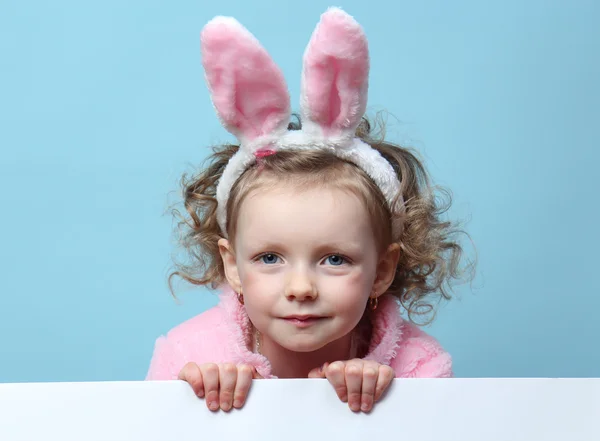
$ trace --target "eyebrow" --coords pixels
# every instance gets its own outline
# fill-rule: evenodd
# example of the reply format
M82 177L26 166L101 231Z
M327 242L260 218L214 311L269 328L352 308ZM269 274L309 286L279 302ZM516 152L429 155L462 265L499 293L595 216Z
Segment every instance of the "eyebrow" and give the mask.
M357 254L361 252L362 248L359 243L352 241L345 241L343 242L330 242L319 245L317 249L322 253L329 252L344 252L353 254Z
M285 243L269 241L261 241L254 239L250 239L245 242L245 246L243 248L251 250L252 252L256 252L258 250L272 250L281 249L285 247Z
M358 254L363 250L360 244L354 241L333 241L331 242L326 242L319 244L316 248L318 254L334 253L338 252L341 253ZM284 250L290 246L285 241L281 242L265 241L265 242L249 240L244 248L253 253L254 253L260 250L265 251L271 250L274 251L286 251Z

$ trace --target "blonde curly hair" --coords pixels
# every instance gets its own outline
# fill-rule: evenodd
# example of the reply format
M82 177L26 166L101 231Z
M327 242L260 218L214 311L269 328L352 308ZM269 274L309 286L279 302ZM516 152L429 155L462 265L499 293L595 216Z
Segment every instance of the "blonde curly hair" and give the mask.
M401 251L395 277L387 293L397 297L412 322L419 325L430 323L435 315L435 305L442 299L450 300L453 281L462 280L465 274L473 275L474 263L470 261L462 268L463 248L456 239L457 234L464 233L452 222L441 219L452 203L449 191L431 185L429 176L422 162L412 150L385 141L383 119L377 119L379 130L374 130L368 119L364 117L355 134L375 149L392 165L401 183L402 207L390 209L378 187L360 168L327 152L317 151L281 151L263 158L243 173L233 186L227 206L227 234L233 241L238 211L245 196L258 187L273 185L282 180L296 184L303 188L307 185L331 185L341 187L354 193L361 198L370 214L375 234L381 250L394 242L398 242ZM179 241L187 255L187 262L175 262L175 270L169 275L169 285L173 293L172 278L177 276L194 285L208 286L214 289L226 282L223 263L219 252L218 241L223 235L217 221L216 186L230 158L240 149L238 145L222 145L214 148L201 171L193 176L184 175L181 181L185 214L173 209L173 213L178 219ZM296 121L289 124L288 130L301 130L301 120L296 115ZM400 224L401 237L392 237L393 225ZM436 190L447 197L446 203L435 195Z

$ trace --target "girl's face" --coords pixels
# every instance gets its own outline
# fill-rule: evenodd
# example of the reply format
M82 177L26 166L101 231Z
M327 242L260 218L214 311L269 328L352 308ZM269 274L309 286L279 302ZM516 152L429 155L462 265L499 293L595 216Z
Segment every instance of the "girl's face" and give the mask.
M398 254L381 260L368 213L359 198L349 192L333 188L299 189L285 185L281 188L255 191L245 198L239 210L234 248L224 238L220 243L228 279L234 289L243 290L244 302L249 318L262 335L288 350L298 352L311 352L342 339L354 329L364 313L369 296L376 290L378 295L385 291L393 279Z

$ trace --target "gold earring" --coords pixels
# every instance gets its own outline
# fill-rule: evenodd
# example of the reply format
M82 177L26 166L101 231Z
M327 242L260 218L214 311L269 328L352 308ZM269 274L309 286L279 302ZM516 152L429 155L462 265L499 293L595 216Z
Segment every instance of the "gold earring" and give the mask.
M378 305L378 297L370 297L369 300L369 308L373 311L375 311L377 309Z
M244 305L244 299L242 291L242 289L240 286L240 290L237 294L237 298L240 304Z

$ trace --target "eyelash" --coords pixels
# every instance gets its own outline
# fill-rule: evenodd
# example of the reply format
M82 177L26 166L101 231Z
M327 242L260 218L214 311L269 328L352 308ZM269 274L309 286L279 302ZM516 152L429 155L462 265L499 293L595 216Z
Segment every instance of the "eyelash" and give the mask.
M255 258L256 259L254 260L267 265L270 265L261 260L266 256L273 256L277 258L277 259L281 259L277 254L273 253L263 253Z
M342 266L345 264L349 263L349 259L348 259L342 255L338 254L334 254L330 255L327 255L329 256L325 257L324 261L326 261L331 258L333 257L337 257L343 260L342 261L339 265L330 265L333 266Z
M345 264L349 264L351 263L351 259L341 254L330 254L323 258L321 261L322 262L332 257L338 257L342 259L342 263L339 265L330 265L333 266L342 266ZM268 252L266 253L261 254L254 259L254 261L266 264L267 265L271 265L275 263L268 264L261 260L266 256L273 256L281 260L281 257L274 253L270 253Z

